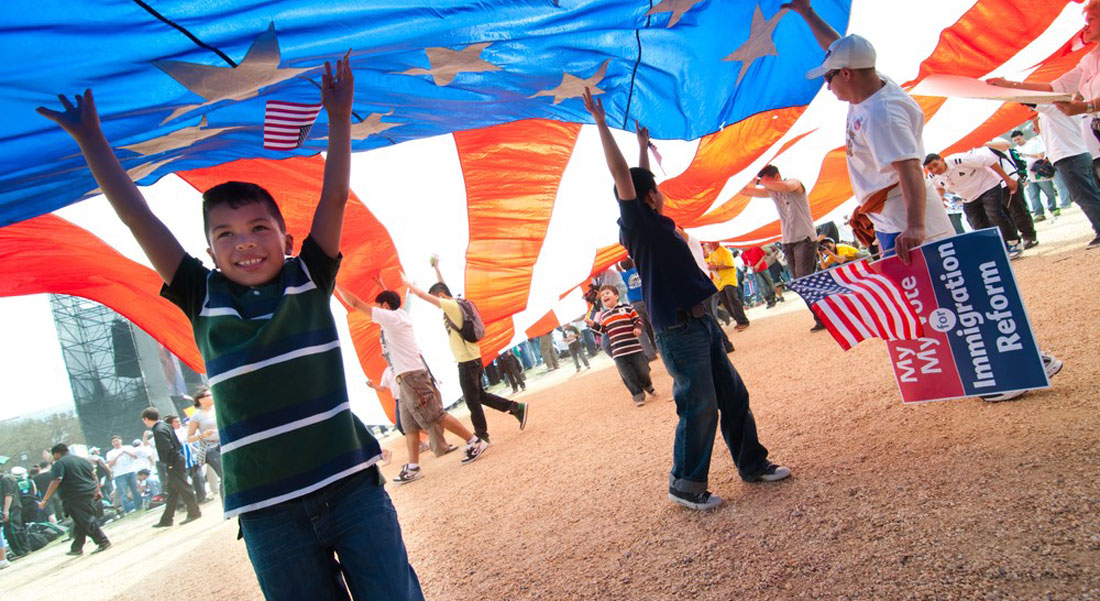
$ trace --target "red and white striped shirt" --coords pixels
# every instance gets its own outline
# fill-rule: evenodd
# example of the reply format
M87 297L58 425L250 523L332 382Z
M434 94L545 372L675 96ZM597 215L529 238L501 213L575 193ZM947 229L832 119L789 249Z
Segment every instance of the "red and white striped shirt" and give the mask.
M608 336L612 357L616 358L644 351L639 339L634 334L634 329L641 328L642 324L640 317L630 304L620 303L614 307L600 311L596 317L595 324L592 329Z

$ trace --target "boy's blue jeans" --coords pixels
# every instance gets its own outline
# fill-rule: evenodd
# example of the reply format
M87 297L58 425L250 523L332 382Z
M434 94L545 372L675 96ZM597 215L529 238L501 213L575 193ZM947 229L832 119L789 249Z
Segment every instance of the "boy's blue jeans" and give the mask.
M262 591L267 600L299 601L304 600L331 601L352 599L377 601L424 600L418 579L408 560L395 509L380 482L377 468L372 467L333 483L313 493L266 508L242 514L240 520L241 530Z
M679 419L675 432L672 469L669 481L670 488L687 493L706 492L716 427L720 429L742 480L751 481L768 467L767 449L759 443L756 426L749 404L749 394L739 375L730 362L724 349L718 323L710 314L667 327L657 333L657 344L667 370L674 380L673 394Z

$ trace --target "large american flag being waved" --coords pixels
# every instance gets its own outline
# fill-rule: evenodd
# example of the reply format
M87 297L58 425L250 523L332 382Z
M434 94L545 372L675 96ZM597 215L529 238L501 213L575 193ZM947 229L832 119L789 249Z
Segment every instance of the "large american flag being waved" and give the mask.
M788 286L804 298L839 344L847 350L867 338L875 337L890 340L918 339L924 334L920 321L906 300L900 288L891 280L876 272L866 260L848 263L792 281Z

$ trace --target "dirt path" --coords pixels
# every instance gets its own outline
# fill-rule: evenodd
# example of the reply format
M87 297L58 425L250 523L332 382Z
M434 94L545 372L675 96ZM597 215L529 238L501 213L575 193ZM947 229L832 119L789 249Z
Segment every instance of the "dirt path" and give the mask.
M489 412L494 444L482 461L461 467L457 455L424 460L425 479L403 487L388 486L400 515L409 551L428 598L451 601L634 599L1051 599L1100 600L1100 405L1099 308L1100 252L1082 250L1090 232L1078 209L1060 220L1038 224L1042 244L1014 264L1041 345L1067 362L1052 389L1001 405L967 400L902 407L882 343L871 340L844 354L826 334L809 334L810 315L789 302L779 311L752 310L753 327L731 336L738 349L731 357L750 388L761 438L776 460L795 470L788 482L746 485L739 480L719 436L711 469L711 488L727 500L719 510L701 515L672 506L665 497L675 415L673 404L662 399L635 409L608 360L574 377L570 363L551 380L555 385L524 394L533 407L529 427L521 434L510 416ZM200 522L162 534L138 528L111 533L117 547L102 555L67 561L55 548L0 573L0 594L5 600L41 598L41 591L70 591L82 601L207 598L246 601L261 598L235 526L209 515ZM655 386L668 399L672 382L656 362ZM394 444L394 463L385 470L392 478L402 461L404 448ZM176 567L172 586L165 585L167 566Z

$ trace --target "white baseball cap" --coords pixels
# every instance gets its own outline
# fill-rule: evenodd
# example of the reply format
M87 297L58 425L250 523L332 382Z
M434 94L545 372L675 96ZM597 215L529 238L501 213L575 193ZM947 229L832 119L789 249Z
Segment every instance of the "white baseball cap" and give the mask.
M822 76L829 71L845 68L854 69L874 68L876 59L876 53L870 42L859 35L851 34L835 41L830 45L823 62L820 66L807 72L806 75L807 79L814 79Z

